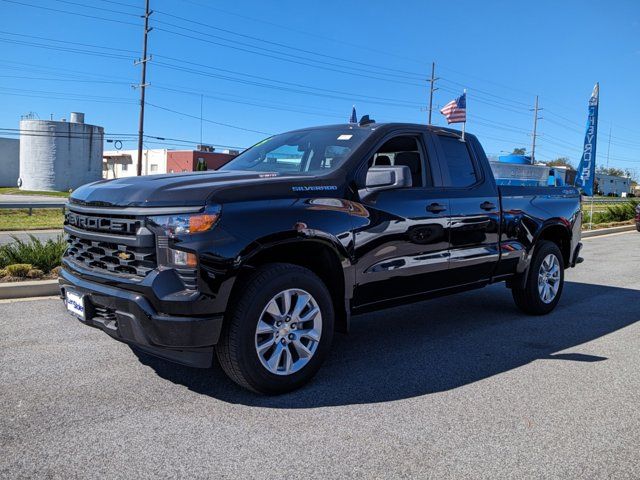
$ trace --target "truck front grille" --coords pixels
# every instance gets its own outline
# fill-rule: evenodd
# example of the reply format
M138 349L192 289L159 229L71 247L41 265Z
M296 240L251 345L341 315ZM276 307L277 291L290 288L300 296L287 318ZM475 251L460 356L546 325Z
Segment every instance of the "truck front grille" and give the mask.
M68 245L64 258L73 265L100 273L105 273L135 279L142 279L157 267L157 258L154 234L144 226L143 218L139 217L119 215L104 215L74 211L71 205L70 210L66 215L64 228Z
M134 247L110 242L93 240L69 234L67 238L69 245L65 255L69 259L87 268L100 271L126 275L133 275L139 277L144 277L156 267L156 254L155 247Z

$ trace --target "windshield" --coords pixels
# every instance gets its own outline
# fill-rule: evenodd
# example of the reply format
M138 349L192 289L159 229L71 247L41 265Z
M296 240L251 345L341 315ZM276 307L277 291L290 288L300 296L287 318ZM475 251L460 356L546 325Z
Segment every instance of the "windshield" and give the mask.
M285 133L268 138L256 144L222 167L220 170L238 170L268 172L275 172L287 174L322 174L336 169L364 140L371 132L367 130L346 126L331 128L320 128L316 130L309 130Z

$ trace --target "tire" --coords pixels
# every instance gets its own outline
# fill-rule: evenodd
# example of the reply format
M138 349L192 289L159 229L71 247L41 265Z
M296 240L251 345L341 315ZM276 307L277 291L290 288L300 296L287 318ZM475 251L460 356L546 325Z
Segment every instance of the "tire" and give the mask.
M524 288L512 287L512 295L517 307L525 313L532 315L542 315L550 313L556 306L560 299L564 284L564 265L561 251L555 243L548 241L540 241L535 247L535 251L528 271ZM557 269L557 290L552 279L556 277L545 270L554 258ZM547 280L540 276L546 274ZM548 289L547 291L544 286L546 282ZM539 280L543 285L539 288Z
M235 297L227 314L219 342L216 347L216 355L225 373L239 385L255 392L270 395L282 394L297 389L309 381L317 372L330 350L334 326L334 311L330 294L324 283L312 271L299 266L281 263L272 263L261 267L254 272L241 287L241 293ZM296 308L306 302L304 308L296 316Z

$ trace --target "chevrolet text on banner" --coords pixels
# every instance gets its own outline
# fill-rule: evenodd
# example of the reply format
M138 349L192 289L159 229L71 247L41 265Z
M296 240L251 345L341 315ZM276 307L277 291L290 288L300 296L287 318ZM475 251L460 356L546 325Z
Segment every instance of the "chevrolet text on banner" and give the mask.
M581 188L585 195L590 196L594 195L594 181L596 153L597 127L599 98L599 83L596 83L589 101L589 111L583 151L577 174L575 181L575 186Z

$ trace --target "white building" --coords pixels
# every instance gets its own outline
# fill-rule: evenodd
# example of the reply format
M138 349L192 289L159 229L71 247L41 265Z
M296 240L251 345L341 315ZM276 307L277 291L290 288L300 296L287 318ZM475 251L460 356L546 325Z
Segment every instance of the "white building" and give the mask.
M137 176L138 149L135 150L125 150L105 151L103 155L103 178L110 179ZM142 151L142 175L148 175L167 173L167 149L146 149Z
M597 183L597 191L601 194L606 196L610 194L613 194L617 196L626 196L631 190L631 179L628 177L622 177L597 173L595 175L595 180Z
M19 139L7 138L0 138L0 187L16 187L19 175L19 157L20 143Z

